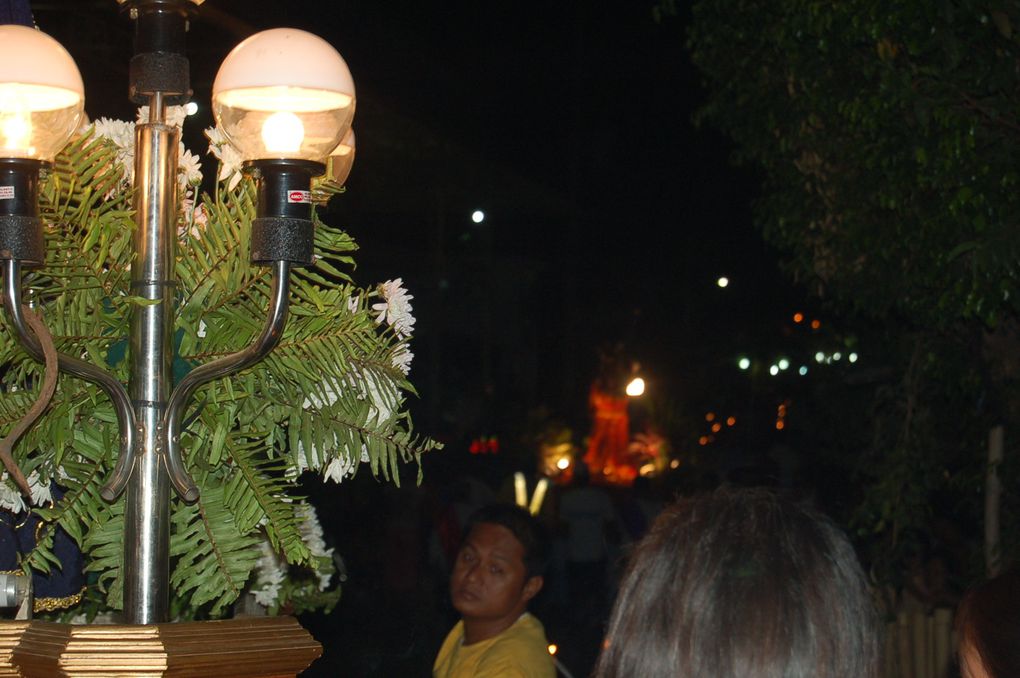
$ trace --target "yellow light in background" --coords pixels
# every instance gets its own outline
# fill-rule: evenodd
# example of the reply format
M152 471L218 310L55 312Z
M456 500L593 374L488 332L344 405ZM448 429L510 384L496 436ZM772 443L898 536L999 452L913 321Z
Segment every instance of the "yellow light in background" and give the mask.
M641 396L645 390L645 383L643 379L638 377L630 381L627 385L625 391L628 396L633 397Z
M528 504L527 502L526 481L523 473L519 472L515 472L514 477L515 499L516 504L522 508L526 508Z
M726 288L727 287L729 283L729 279L726 277L721 277L717 279L717 283L718 287L722 288Z
M655 465L652 463L647 463L642 466L639 470L639 475L643 476L647 476L652 475L655 471Z
M556 467L561 470L566 470L570 465L570 459L567 457L561 457L556 463Z
M553 644L549 644L547 649L550 655L556 655L558 649L557 645Z
M675 469L679 467L680 463L681 462L677 459L673 459L670 463L670 468Z
M541 508L549 483L548 479L543 477L539 480L529 506L529 511L533 516L538 514Z

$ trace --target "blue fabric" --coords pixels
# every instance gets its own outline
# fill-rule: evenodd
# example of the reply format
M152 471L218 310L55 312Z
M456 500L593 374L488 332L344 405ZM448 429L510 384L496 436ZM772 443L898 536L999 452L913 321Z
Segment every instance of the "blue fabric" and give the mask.
M30 6L29 0L0 0L0 24L17 24L30 27L34 27L34 22Z
M34 598L62 598L79 593L85 582L83 555L74 540L61 528L57 527L54 535L53 552L60 562L60 567L54 566L49 574L34 572L33 577ZM35 544L35 533L40 521L35 514L14 514L0 508L0 571L12 571L20 569L20 558L31 551ZM51 485L52 498L57 501L63 495L56 485Z

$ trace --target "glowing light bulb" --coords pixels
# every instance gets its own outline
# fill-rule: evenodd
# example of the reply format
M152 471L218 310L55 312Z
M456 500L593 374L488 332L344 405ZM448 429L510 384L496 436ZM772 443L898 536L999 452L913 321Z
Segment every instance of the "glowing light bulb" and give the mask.
M744 357L738 361L738 367L742 370L746 370L750 368L751 362L748 358Z
M480 210L476 210L472 213L471 218L472 222L477 224L483 222L485 218L485 213Z
M561 470L565 470L569 467L570 463L570 459L566 457L561 457L556 463L557 468Z
M27 151L30 144L33 128L28 116L23 113L16 112L0 116L0 134L4 138L3 146L7 149L18 149Z
M288 111L281 111L268 116L263 124L261 133L264 144L268 152L285 154L296 153L301 146L305 133L304 126L298 116Z
M626 387L626 393L628 396L635 397L642 395L645 390L645 381L639 377L632 380Z

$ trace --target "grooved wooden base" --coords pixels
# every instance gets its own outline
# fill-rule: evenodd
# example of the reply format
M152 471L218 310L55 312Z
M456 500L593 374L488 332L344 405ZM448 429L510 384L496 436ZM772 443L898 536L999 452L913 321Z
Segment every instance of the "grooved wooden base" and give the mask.
M323 653L321 645L291 617L259 617L205 622L170 623L154 625L70 625L38 621L26 622L0 622L0 678L53 678L57 676L99 678L127 677L148 678L162 677L273 678L295 677Z

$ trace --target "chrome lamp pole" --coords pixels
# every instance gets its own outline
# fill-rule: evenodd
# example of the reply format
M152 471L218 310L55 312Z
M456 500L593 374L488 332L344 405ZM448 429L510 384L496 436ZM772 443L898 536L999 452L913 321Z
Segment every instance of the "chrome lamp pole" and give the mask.
M192 396L205 382L232 374L263 359L278 344L287 320L289 269L313 264L313 225L311 219L311 180L326 171L325 160L350 130L355 100L354 82L342 57L324 40L297 29L274 29L255 34L237 46L223 62L213 87L213 110L218 125L243 158L245 172L255 179L259 197L250 243L251 263L271 268L272 294L263 331L247 348L193 369L175 386L172 377L176 285L174 270L179 201L177 186L179 128L167 123L166 106L186 103L191 95L185 40L188 25L203 0L117 0L135 23L135 56L131 59L129 93L133 103L148 105L148 119L136 126L134 178L135 234L130 293L141 299L131 317L129 345L130 375L127 387L105 370L68 355L57 357L60 371L97 383L113 402L118 417L120 448L116 466L100 492L110 502L126 490L124 562L124 620L130 624L152 624L168 621L171 487L188 503L199 499L199 489L188 473L181 451L181 421ZM0 26L0 260L3 264L3 307L24 349L37 360L43 360L42 345L25 321L21 290L22 266L42 266L45 260L42 224L38 214L38 174L77 130L84 110L84 87L73 59L55 40L40 32L23 26Z

